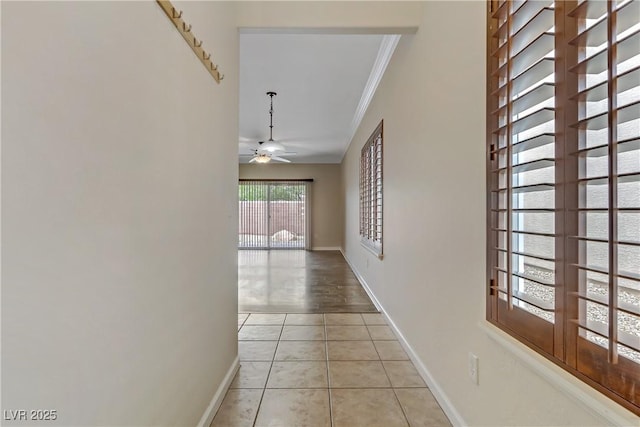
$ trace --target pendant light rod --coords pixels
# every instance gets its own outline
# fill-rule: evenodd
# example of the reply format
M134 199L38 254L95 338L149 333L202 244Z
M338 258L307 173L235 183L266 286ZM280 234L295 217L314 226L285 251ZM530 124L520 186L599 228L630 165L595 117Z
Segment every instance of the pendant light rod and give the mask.
M276 92L270 91L266 93L271 99L270 102L270 110L269 108L270 119L269 130L270 136L267 142L259 142L259 149L267 152L271 154L278 152L285 152L286 150L284 146L280 143L273 140L273 126L274 128L273 119L273 115L274 111L273 104L273 97L278 94Z
M277 93L272 91L270 91L266 94L271 97L270 111L269 109L270 117L270 137L269 141L273 141L272 133L273 127L273 97L278 94Z

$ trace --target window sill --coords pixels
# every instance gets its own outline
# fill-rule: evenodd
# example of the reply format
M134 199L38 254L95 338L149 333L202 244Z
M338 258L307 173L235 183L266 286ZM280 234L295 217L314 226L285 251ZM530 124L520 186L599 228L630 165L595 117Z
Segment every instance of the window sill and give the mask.
M478 325L481 330L486 333L488 337L507 350L527 367L551 384L555 388L582 405L595 416L606 420L608 425L619 426L627 426L637 424L637 417L629 411L609 399L553 363L529 348L487 321L481 321Z
M377 247L373 247L369 242L365 240L361 240L361 246L369 252L376 256L379 260L383 260L383 254L381 248Z

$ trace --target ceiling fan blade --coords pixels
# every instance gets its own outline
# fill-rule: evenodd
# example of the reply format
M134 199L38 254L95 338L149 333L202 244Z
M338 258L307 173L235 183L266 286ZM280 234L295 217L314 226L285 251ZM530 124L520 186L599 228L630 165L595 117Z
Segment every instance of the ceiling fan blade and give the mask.
M260 146L260 149L266 151L270 153L281 153L286 151L286 149L282 144L277 141L271 140L267 140L269 141L263 141L259 142Z
M291 163L291 161L287 159L285 159L281 157L275 156L271 156L271 159L274 160L287 163Z
M248 161L250 162L248 163L253 163L257 161L257 159L258 158L254 157Z
M293 156L297 155L297 152L293 152L289 151L281 152L275 151L277 152L271 152L267 150L263 150L261 147L256 150L256 154L263 154L271 156L273 155L284 156Z

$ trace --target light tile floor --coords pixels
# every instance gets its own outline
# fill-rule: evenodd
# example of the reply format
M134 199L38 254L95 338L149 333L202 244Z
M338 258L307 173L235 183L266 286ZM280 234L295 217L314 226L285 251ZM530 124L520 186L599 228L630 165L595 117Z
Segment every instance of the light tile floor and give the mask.
M452 426L382 316L374 313L322 314L238 314L240 368L211 426L218 427L392 427L396 426L429 427Z

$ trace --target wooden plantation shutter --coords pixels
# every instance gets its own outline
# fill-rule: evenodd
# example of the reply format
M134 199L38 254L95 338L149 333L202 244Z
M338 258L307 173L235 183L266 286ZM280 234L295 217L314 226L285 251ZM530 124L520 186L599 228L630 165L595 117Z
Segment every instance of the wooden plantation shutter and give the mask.
M493 67L491 92L493 116L490 150L491 192L491 255L493 259L491 314L493 320L512 330L533 345L548 353L554 354L554 328L558 325L555 306L556 246L554 215L556 209L555 166L555 134L554 25L554 11L551 1L523 3L503 2L493 14L496 22L493 34Z
M489 2L488 61L488 280L487 319L633 411L640 413L640 22L640 1L493 1Z
M577 85L568 94L578 115L567 121L575 136L571 149L577 162L577 218L573 218L578 227L575 234L568 236L568 244L577 255L576 262L567 268L575 283L570 292L575 300L568 331L572 345L568 348L567 361L584 375L629 401L637 411L640 404L640 135L640 1L584 1L568 12L568 24L576 31L569 43L568 70Z
M383 225L382 219L383 209L382 203L383 195L383 122L381 121L361 150L359 187L360 193L360 230L361 242L380 257L382 253Z

